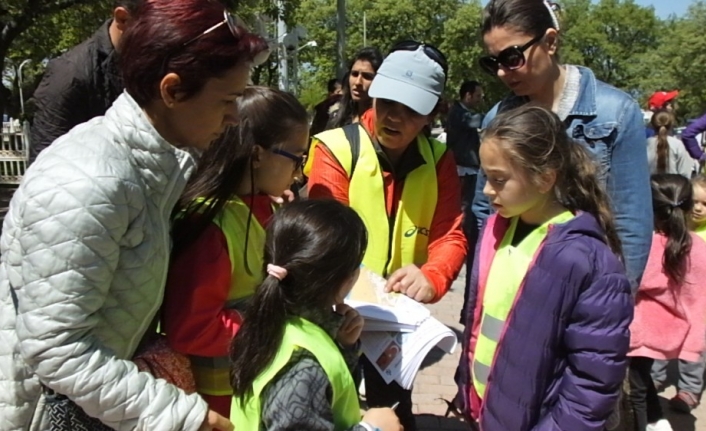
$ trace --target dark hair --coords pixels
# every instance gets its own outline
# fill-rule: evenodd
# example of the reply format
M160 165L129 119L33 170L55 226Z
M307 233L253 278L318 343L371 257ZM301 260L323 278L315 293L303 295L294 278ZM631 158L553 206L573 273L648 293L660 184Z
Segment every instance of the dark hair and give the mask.
M265 262L281 266L287 270L287 276L281 281L269 275L257 289L245 314L243 323L231 345L231 378L235 396L242 401L252 393L252 383L274 358L280 346L287 321L293 317L314 316L320 321L329 313L340 288L348 281L360 266L367 244L367 234L363 222L355 211L333 200L305 200L287 205L277 212L267 229L266 239Z
M308 119L306 110L293 95L273 88L252 86L246 88L242 96L236 101L240 120L238 125L230 128L203 153L200 159L197 173L191 179L178 203L174 214L176 218L174 229L174 250L177 254L199 236L221 211L240 185L252 159L253 149L257 144L267 150L285 142L295 128L308 128Z
M180 91L188 98L198 93L209 79L221 76L240 63L254 60L257 54L267 50L267 41L239 27L237 36L233 35L227 25L222 25L208 34L190 43L186 44L211 27L223 21L224 5L214 0L145 0L136 15L135 20L122 35L120 57L123 80L127 91L142 108L159 96L159 82L169 72L177 73L181 79Z
M692 245L692 240L688 226L689 215L693 208L693 189L690 180L680 174L656 174L651 177L651 183L655 230L665 235L667 240L662 263L664 272L668 278L678 284L683 282L687 269L687 261Z
M113 9L120 7L125 8L130 14L134 14L138 9L143 2L142 0L114 0L113 5Z
M350 124L358 113L358 107L355 101L352 99L349 79L344 79L342 86L343 95L340 103L340 107L336 112L327 125L327 129L331 129L341 127ZM358 51L350 62L348 71L346 76L350 76L351 71L356 62L361 61L366 61L370 63L375 73L379 69L383 61L383 57L380 51L374 47L365 47Z
M669 150L668 137L675 124L675 120L672 114L665 110L660 110L654 113L650 121L652 127L656 133L657 145L656 151L657 153L657 173L664 173L667 171L669 155Z
M466 94L471 93L471 94L475 93L476 89L482 85L479 82L474 80L469 80L471 81L464 81L460 87L459 93L459 97L462 99L464 98Z
M328 93L331 93L335 91L337 86L341 86L341 81L336 78L332 78L334 79L330 79L327 83L327 89Z
M482 27L482 34L486 34L496 27L510 27L522 33L529 35L538 36L543 34L550 28L558 29L551 12L543 0L491 0L484 9ZM556 3L548 2L555 16L560 7Z
M567 135L564 124L556 114L540 106L529 104L499 114L482 134L483 142L492 139L505 150L513 164L529 173L532 180L536 179L549 170L555 170L557 178L554 190L557 200L571 212L582 211L592 214L597 219L605 234L606 242L614 253L622 259L622 246L616 230L613 216L607 195L601 186L597 176L597 165L585 148Z

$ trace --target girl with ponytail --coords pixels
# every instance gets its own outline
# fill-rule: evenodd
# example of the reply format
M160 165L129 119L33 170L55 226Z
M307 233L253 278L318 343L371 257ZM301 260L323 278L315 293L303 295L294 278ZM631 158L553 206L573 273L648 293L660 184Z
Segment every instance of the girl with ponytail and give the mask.
M636 297L635 318L631 326L630 360L630 399L635 416L636 430L668 431L672 429L662 412L655 384L650 373L654 362L680 358L680 374L686 373L696 378L696 388L691 388L687 379L680 378L679 393L669 402L673 407L686 412L696 407L701 389L701 381L704 370L702 355L706 336L706 297L703 293L703 282L706 278L706 269L703 264L706 259L706 243L694 233L688 230L694 204L692 186L688 179L678 174L657 174L651 180L655 230L647 266ZM662 386L666 371L657 370L658 383Z
M398 419L391 408L372 409L361 419L356 388L349 368L357 366L357 343L364 322L357 312L342 303L355 283L367 244L367 234L364 224L355 211L333 200L313 200L293 203L280 210L267 228L265 255L267 276L258 288L246 311L243 325L233 341L231 349L231 375L234 398L232 418L239 430L250 431L281 429L332 430L363 430L401 431Z
M655 136L648 138L647 143L647 155L651 174L680 174L688 178L692 176L697 166L697 162L691 158L684 145L680 140L671 135L675 122L674 116L670 111L662 110L655 113L651 119L651 125L655 132Z
M630 285L621 260L622 250L608 199L597 177L597 167L585 149L570 139L560 118L546 108L529 104L498 115L483 132L480 153L481 164L487 176L484 192L496 212L488 221L481 235L471 276L466 329L459 372L459 394L456 401L470 421L476 421L483 431L578 430L602 430L615 405L626 369L632 304Z
M211 408L224 416L229 416L233 391L230 385L228 351L230 342L242 323L242 310L263 277L262 266L266 226L275 211L270 196L281 196L300 175L308 144L308 123L306 110L293 95L275 89L252 86L245 89L233 103L240 117L240 124L227 130L217 143L201 154L198 171L188 184L177 206L174 218L174 244L162 312L162 328L172 349L189 357L198 393L206 400Z

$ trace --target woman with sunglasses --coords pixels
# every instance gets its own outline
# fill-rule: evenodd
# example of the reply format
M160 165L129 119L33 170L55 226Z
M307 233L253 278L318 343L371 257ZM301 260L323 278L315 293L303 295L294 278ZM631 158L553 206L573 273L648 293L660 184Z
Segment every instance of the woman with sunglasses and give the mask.
M305 108L291 94L264 87L248 87L236 104L241 123L228 131L202 155L198 172L187 187L177 207L181 209L174 227L174 246L165 295L162 323L170 346L178 352L189 356L198 391L215 411L229 418L233 391L230 384L229 344L242 323L241 312L263 278L263 258L265 246L265 228L273 214L271 196L282 196L300 175L309 141L308 118Z
M141 343L154 332L166 281L170 248L170 215L196 165L192 152L204 152L227 127L237 123L236 101L244 92L252 66L267 57L267 41L249 32L215 0L145 0L121 40L121 69L126 90L104 115L73 129L44 151L27 172L10 206L1 239L0 290L0 414L3 430L47 429L184 430L233 430L231 422L210 409L200 395L188 393L143 371L131 361Z
M327 129L332 129L359 122L360 116L372 107L372 101L368 94L369 89L374 78L383 60L382 55L378 49L373 47L366 47L358 51L351 62L351 67L347 73L343 85L343 97L339 103L339 108L331 114L331 119L327 125Z
M589 68L560 64L558 57L560 34L557 5L545 0L492 0L485 8L482 31L485 45L489 55L481 58L480 64L485 71L503 81L513 92L489 112L484 121L484 128L499 113L527 103L535 103L550 109L558 115L566 125L569 136L589 150L600 165L600 179L605 186L613 204L619 236L623 244L625 266L632 285L635 290L646 264L651 242L652 227L650 199L649 171L645 150L643 118L638 105L629 95L597 79ZM492 211L490 204L482 191L486 183L485 175L479 175L471 216L477 219L479 227Z
M354 124L322 133L314 137L307 168L309 198L333 198L355 209L361 216L369 232L369 241L363 264L388 279L387 289L400 292L422 303L436 302L442 298L459 272L466 255L466 242L461 229L460 186L452 153L437 141L426 137L423 131L430 121L445 86L447 65L443 54L431 46L408 40L395 45L381 66L370 88L374 106L361 116L360 124ZM394 383L387 385L371 363L363 359L367 405L374 407L390 406L399 401L396 411L406 431L416 430L412 411L411 392Z

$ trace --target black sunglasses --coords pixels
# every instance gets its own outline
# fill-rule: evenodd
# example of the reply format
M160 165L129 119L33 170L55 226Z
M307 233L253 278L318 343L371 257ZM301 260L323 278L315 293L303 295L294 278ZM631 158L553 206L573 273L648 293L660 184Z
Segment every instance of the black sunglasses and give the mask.
M284 150L274 148L269 150L275 154L283 156L295 162L295 166L294 171L298 171L306 163L307 157L306 155L298 156Z
M526 64L526 58L524 53L527 49L541 40L544 36L543 34L534 38L522 46L515 46L509 47L503 50L496 56L484 56L479 59L479 64L484 71L491 75L496 76L498 71L501 67L508 70L518 70Z
M397 51L416 51L419 47L423 47L424 52L428 57L441 66L445 76L448 76L448 63L444 54L434 46L412 40L407 40L396 43L390 50L390 53Z

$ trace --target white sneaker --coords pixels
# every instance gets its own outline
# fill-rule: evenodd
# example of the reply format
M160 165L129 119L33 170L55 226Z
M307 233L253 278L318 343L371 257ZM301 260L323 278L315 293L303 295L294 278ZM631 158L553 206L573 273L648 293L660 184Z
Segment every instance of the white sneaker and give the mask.
M671 426L668 420L666 419L661 419L655 423L651 424L647 424L646 431L673 431Z

